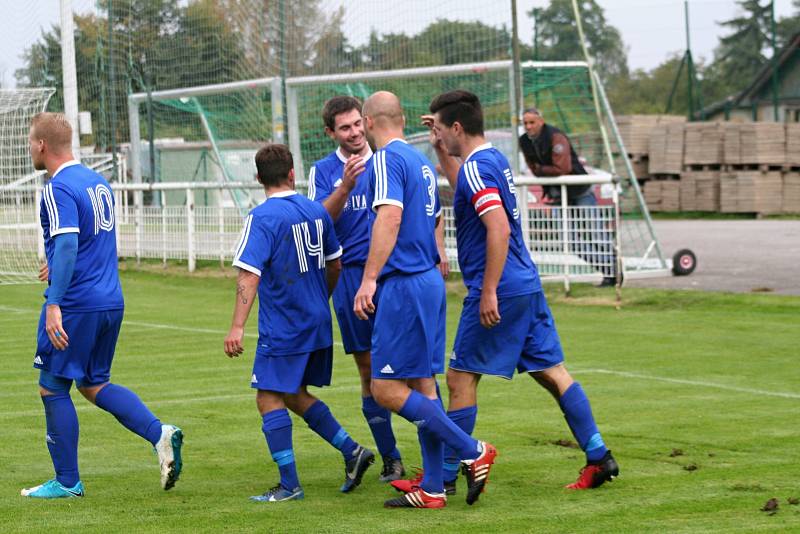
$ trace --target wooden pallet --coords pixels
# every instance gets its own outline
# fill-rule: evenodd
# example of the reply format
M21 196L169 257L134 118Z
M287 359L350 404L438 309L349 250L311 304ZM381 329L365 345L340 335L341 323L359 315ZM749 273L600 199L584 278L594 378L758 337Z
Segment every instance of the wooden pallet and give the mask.
M699 165L719 165L723 163L724 141L724 132L723 123L717 122L697 122L685 124L684 151L684 166Z
M796 213L800 214L800 172L791 172L783 175L783 191L782 200L783 198L782 211L785 213Z
M732 165L745 164L781 166L786 162L786 128L782 123L760 122L750 122L746 123L725 123L723 128L724 132L724 163Z

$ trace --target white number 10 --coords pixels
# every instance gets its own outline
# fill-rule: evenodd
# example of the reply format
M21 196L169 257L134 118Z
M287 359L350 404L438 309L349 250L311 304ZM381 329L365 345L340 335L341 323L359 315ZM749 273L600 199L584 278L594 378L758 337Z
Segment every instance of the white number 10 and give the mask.
M114 212L112 195L109 189L103 184L99 184L94 188L90 187L86 189L88 193L93 207L94 217L94 234L97 235L101 230L111 232L114 228Z

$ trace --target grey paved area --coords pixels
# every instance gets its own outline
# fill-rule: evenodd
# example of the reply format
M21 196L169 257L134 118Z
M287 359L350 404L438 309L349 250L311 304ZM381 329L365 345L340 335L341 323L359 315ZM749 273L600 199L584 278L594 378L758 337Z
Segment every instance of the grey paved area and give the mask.
M627 287L649 287L744 292L769 289L778 294L800 295L800 220L746 220L706 221L654 221L663 252L669 257L681 248L691 248L698 257L698 267L692 275L684 277L668 277L625 281Z

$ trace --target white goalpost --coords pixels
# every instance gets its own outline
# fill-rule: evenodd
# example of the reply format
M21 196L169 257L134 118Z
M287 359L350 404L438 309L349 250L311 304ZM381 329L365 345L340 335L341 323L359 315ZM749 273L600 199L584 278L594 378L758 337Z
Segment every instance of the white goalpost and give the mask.
M29 89L0 89L0 284L29 283L35 281L43 251L40 225L38 215L40 181L43 174L33 169L29 153L29 135L30 121L35 114L44 111L55 90L51 88L33 88Z

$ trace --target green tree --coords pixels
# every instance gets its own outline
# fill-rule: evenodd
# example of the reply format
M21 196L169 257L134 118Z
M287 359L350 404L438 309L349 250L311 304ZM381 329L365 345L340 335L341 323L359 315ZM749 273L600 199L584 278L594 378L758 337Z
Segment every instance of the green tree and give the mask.
M558 61L567 60L580 60L584 59L571 0L552 0L547 8L534 9L527 13L536 25L539 42L534 44L534 49L538 51L538 58L542 60ZM617 76L624 76L628 74L627 53L619 30L607 21L604 11L595 0L582 0L578 3L588 48L597 68L599 74L605 81Z
M765 52L770 45L770 4L755 0L737 0L741 14L733 18L719 23L730 32L721 38L716 48L710 74L714 85L719 87L719 92L733 93L742 89L753 80L756 75L763 67L767 59Z

